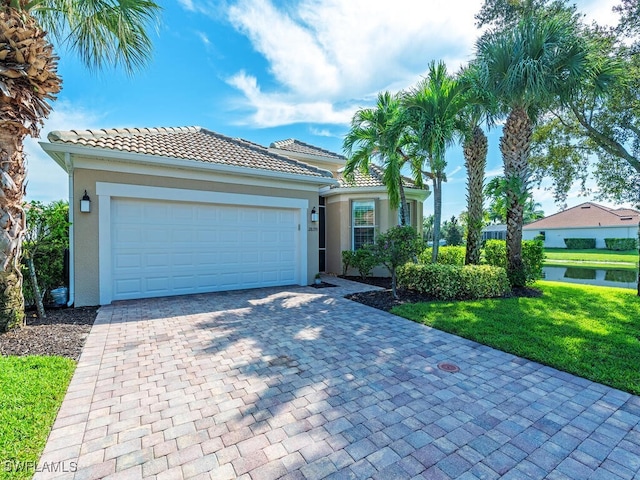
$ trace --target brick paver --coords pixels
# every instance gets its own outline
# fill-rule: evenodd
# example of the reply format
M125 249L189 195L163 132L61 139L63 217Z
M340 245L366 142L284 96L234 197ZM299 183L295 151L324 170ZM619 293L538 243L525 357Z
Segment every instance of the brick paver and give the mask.
M34 478L95 479L99 478L214 479L337 478L640 478L640 398L345 300L342 295L369 287L329 277L335 288L279 288L122 302L100 309ZM448 373L436 367L444 361L458 364L460 372Z

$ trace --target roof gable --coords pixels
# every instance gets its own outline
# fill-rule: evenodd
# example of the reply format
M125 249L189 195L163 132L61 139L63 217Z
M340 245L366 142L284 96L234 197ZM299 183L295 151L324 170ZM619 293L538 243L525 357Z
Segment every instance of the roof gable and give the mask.
M369 168L369 174L364 173L358 169L355 170L352 178L348 179L341 173L338 179L338 185L331 186L332 188L385 187L383 180L383 171L379 166L371 164ZM403 187L408 188L415 189L419 188L412 179L403 176Z
M231 138L197 126L192 127L146 128L130 128L72 131L53 131L48 136L48 140L52 143L82 146L154 156L180 159L259 170L264 170L289 174L317 177L332 177L330 172L283 155L270 152L264 147L249 141Z
M295 139L288 139L279 141L271 143L270 148L277 149L294 153L316 156L323 157L330 159L342 161L347 160L344 156L300 141Z
M598 227L615 227L635 225L640 221L640 212L633 209L613 209L591 202L586 202L581 204L549 216L526 225L525 229L581 228Z

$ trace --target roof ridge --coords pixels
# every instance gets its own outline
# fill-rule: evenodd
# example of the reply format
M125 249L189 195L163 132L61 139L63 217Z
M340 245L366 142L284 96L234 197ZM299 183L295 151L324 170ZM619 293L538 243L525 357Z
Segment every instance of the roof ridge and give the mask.
M113 135L132 135L151 134L174 133L197 133L203 129L198 126L186 126L182 127L130 127L110 128L92 129L78 130L74 129L66 131L55 130L50 132L47 137L49 141L68 141L74 138L96 138L107 137Z
M283 140L271 142L270 148L280 148L288 145L295 144L326 154L331 157L345 158L344 156L336 152L331 151L327 149L293 138Z

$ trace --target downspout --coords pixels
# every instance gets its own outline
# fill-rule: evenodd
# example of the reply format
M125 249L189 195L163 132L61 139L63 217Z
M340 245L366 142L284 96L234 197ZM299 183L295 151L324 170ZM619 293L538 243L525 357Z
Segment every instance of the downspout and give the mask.
M67 304L68 307L72 307L75 299L75 286L74 251L74 206L75 208L74 195L73 168L71 161L71 153L65 152L65 165L68 173L69 191L69 273L69 298Z

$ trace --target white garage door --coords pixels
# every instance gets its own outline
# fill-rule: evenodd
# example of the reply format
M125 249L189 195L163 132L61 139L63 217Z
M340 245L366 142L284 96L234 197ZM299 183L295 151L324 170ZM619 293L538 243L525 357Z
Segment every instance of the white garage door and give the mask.
M114 300L153 297L293 284L298 283L298 270L299 209L270 208L134 199L113 198L111 205L111 275Z

